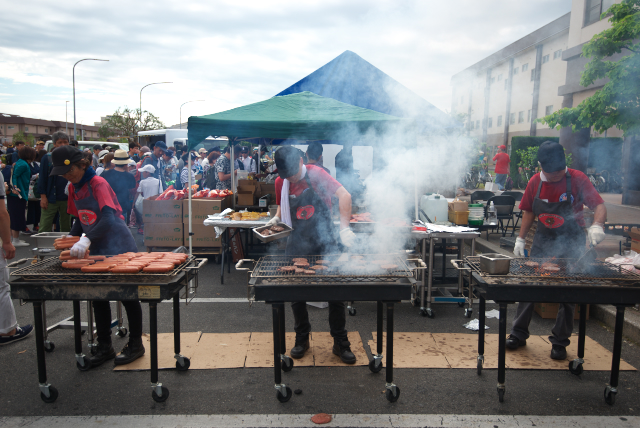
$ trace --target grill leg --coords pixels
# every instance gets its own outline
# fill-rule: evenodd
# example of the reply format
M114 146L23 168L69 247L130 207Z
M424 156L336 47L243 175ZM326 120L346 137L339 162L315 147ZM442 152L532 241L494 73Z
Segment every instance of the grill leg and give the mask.
M469 270L468 287L468 308L471 312L472 309L473 303L473 294L472 275L471 270ZM471 243L471 256L475 256L475 238L472 238Z
M569 370L574 374L578 375L583 372L584 354L585 343L586 321L586 304L581 304L580 307L579 334L578 332L578 357L569 363Z
M420 298L420 305L422 311L424 308L425 295L426 279L426 275L425 269L421 270L421 275ZM424 262L427 256L426 249L426 239L422 239L421 244L422 258Z
M458 274L458 296L464 297L463 296L463 271L459 271ZM464 254L464 250L463 252L464 244L464 240L462 239L458 239L458 253L457 258L462 261Z
M174 351L176 355L176 359L180 351L181 346L180 341L180 333L181 329L180 320L179 293L176 293L173 298L173 310L174 332Z
M387 302L387 340L386 358L387 362L386 367L386 384L385 386L387 391L386 395L388 400L392 402L397 401L400 391L400 390L393 382L393 343L394 321L394 302Z
M480 375L483 369L484 357L485 333L485 324L486 302L485 298L481 295L479 299L479 320L478 343L477 370L477 374Z
M285 311L284 304L281 305L279 312L279 324L280 346L280 354L285 356L286 352L286 347L285 324Z
M152 388L158 383L158 365L157 342L157 302L149 302L150 341L151 355L150 354L151 377Z
M611 374L610 379L610 390L614 395L617 391L619 376L619 370L621 354L622 340L622 336L624 320L625 306L617 306L614 339Z
M379 300L377 303L377 354L382 358L383 346L383 303Z
M227 251L228 245L228 228L223 232L222 241L221 261L220 266L221 270L220 277L220 283L224 285L224 276L225 260L225 256Z
M42 307L43 303L42 301L33 301L34 317L34 325L36 336L36 345L38 369L38 377L40 386L46 385L47 381L46 366L44 350L44 340Z
M501 302L499 305L499 338L498 336L499 344L498 367L498 381L497 390L498 388L499 401L502 403L505 391L505 383L506 341L507 315L507 303Z
M88 331L87 329L88 337L88 346L91 354L95 354L96 350L96 346L95 339L96 337L94 327L94 316L92 302L93 301L87 300L87 309Z
M281 348L280 339L280 318L281 304L272 304L273 328L274 357L274 369L275 383L276 389L282 383L281 375L280 352Z

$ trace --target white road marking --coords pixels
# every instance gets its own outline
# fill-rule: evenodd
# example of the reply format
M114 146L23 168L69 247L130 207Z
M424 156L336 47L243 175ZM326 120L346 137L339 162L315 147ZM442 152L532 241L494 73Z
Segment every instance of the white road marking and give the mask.
M321 426L332 427L338 426L363 427L452 427L478 428L531 427L580 428L594 428L609 427L634 428L640 426L640 416L552 416L466 415L360 414L338 414L333 416L332 422ZM216 427L319 427L311 421L311 414L289 415L268 414L264 415L147 415L125 416L60 416L0 417L0 426L6 427L37 428L73 428L90 426L139 428Z

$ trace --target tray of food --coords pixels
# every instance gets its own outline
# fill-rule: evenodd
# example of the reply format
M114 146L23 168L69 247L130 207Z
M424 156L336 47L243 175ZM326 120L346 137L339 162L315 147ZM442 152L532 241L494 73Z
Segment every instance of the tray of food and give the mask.
M274 226L264 226L252 229L257 238L266 243L276 240L284 238L290 235L293 229L284 223L279 223Z

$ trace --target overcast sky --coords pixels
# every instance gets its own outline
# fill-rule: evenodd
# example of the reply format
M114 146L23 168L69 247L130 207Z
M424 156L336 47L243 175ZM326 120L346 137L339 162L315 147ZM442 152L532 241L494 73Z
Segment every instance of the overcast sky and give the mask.
M230 1L154 0L102 1L72 0L6 1L0 19L0 112L53 120L65 120L65 100L72 101L72 66L81 58L103 58L110 62L85 61L76 66L76 107L78 123L91 124L120 107L138 108L140 89L147 83L169 81L174 83L147 87L142 94L142 107L159 117L168 126L179 123L180 105L189 100L206 100L182 106L182 119L185 123L188 116L214 113L270 98L347 50L351 50L442 110L449 111L451 94L450 79L452 75L570 11L571 0L454 0L442 1L365 0ZM68 119L73 122L73 103L69 102Z

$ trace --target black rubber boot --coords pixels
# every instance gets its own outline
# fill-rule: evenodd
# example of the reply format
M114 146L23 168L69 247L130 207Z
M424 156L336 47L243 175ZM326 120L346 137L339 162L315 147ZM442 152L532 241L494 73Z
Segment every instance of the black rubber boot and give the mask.
M90 357L91 367L96 367L111 359L115 358L116 354L114 349L113 349L111 341L106 342L98 342L96 354Z
M130 363L143 356L145 352L145 349L142 343L142 338L136 339L130 339L127 345L123 348L121 353L115 358L114 365L125 365Z
M551 352L550 357L555 360L565 360L567 356L566 348L564 346L558 345L552 345L552 349Z
M510 334L507 338L505 343L507 348L512 349L518 349L519 347L526 346L526 340L522 340L518 339L515 335Z
M309 337L300 339L296 338L295 346L290 350L290 356L295 359L299 359L303 357L307 350L309 349L310 345Z
M351 351L350 347L350 343L348 340L336 339L334 337L333 353L338 356L339 356L342 361L346 364L355 364L356 360L355 355Z

